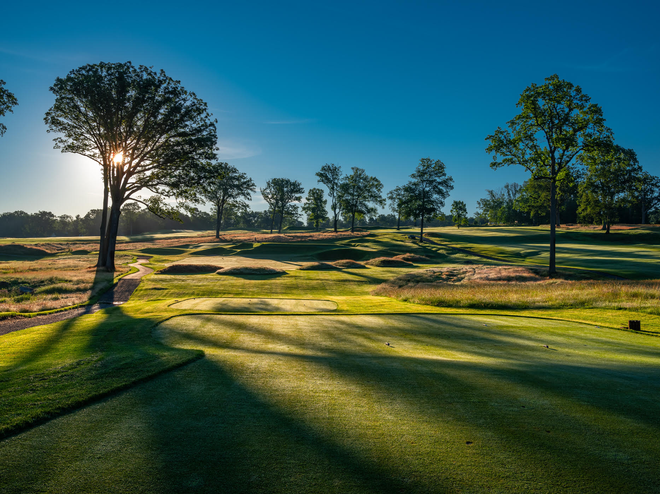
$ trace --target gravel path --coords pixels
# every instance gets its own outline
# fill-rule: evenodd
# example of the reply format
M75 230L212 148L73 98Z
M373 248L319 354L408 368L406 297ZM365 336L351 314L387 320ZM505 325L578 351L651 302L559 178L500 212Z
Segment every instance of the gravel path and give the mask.
M48 324L96 312L105 308L123 304L128 301L130 297L140 283L142 277L154 271L142 265L144 263L149 261L149 258L141 257L134 263L129 265L137 268L138 272L122 277L116 285L103 295L96 304L50 314L32 317L16 317L0 321L0 335L36 326Z

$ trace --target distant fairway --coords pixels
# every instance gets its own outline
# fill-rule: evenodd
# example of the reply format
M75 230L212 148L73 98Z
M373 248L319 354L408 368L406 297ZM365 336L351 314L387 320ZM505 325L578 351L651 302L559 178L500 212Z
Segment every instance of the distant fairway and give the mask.
M12 485L64 492L424 492L653 492L660 481L660 404L660 339L569 323L520 318L418 314L393 316L186 316L173 318L159 326L154 335L169 346L204 349L207 358L107 400L0 443L0 472L6 492L20 492ZM18 467L30 461L30 476Z

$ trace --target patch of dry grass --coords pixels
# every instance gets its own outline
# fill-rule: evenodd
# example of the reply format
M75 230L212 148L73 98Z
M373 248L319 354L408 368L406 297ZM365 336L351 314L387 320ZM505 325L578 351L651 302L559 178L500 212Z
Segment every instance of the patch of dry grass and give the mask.
M393 259L397 259L413 263L426 263L432 261L428 257L415 254L407 253L399 255L393 257Z
M222 269L224 269L220 266L209 264L172 264L157 272L160 274L173 274L184 273L188 274L203 273L212 273Z
M343 259L345 260L340 260L332 262L331 264L338 268L345 269L365 269L366 266L359 262L353 260L347 259Z
M229 267L218 270L215 274L222 275L265 275L286 274L286 271L280 269L262 266L237 266L233 267Z
M407 267L412 266L412 263L398 258L382 257L378 257L365 262L364 264L369 266L382 267Z
M115 276L127 272L130 268L124 264L131 261L131 257L116 255L117 271L116 273L98 272L93 266L96 260L94 256L54 256L31 261L16 261L0 262L0 274L2 281L0 288L0 312L34 312L61 308L86 302L100 291L112 284Z
M313 262L311 263L306 263L300 266L298 269L303 270L335 270L340 268L333 263L317 262Z
M660 314L660 281L594 280L547 279L540 276L540 270L511 266L475 266L452 266L447 268L426 270L402 275L382 284L373 291L374 295L388 296L402 301L442 307L498 309L547 309L594 308L621 309Z

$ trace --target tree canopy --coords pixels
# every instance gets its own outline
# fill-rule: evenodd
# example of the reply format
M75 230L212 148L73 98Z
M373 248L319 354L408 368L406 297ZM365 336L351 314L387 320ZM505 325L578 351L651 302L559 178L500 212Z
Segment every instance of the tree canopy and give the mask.
M239 171L236 167L224 162L216 162L208 166L204 171L205 178L200 185L202 197L213 204L216 209L216 238L219 238L219 233L222 228L222 222L225 206L232 206L235 208L245 208L249 205L245 202L251 200L251 193L256 192L256 187L254 181L246 174Z
M633 150L616 145L602 146L582 155L581 160L586 167L587 171L584 181L580 184L580 215L585 218L600 220L606 228L606 233L610 232L610 224L617 219L617 211L620 207L629 203L635 185L636 173L639 167L636 154Z
M298 213L297 206L293 203L302 201L302 194L304 194L304 189L300 182L285 178L274 178L267 181L266 186L260 190L264 200L268 203L271 214L271 226L270 231L273 232L275 215L279 213L279 225L278 232L281 233L283 222L285 216L297 216Z
M550 182L550 220L551 224L549 272L553 276L556 272L555 261L556 185L565 175L569 167L583 151L599 146L611 139L611 130L606 127L601 108L597 104L590 103L590 99L580 88L567 81L562 80L556 75L551 75L543 85L532 84L524 90L516 106L521 109L520 113L507 123L508 129L498 128L494 134L487 136L486 140L490 142L486 150L492 157L491 168L496 169L506 165L519 165L529 171L533 180L546 180Z
M316 188L309 189L307 197L302 209L307 214L308 222L313 223L316 230L319 230L320 223L328 219L328 215L326 209L327 201L324 197L324 193L322 189Z
M44 120L50 132L62 134L54 139L56 149L85 156L101 166L104 177L104 192L111 197L110 220L102 228L100 265L114 271L114 252L121 208L129 200L140 202L156 214L174 216L177 212L165 202L167 198L182 198L198 184L202 167L215 158L216 126L207 109L207 105L193 93L184 89L180 82L168 77L164 71L157 72L145 66L136 67L127 62L86 65L73 70L65 78L57 78L50 90L55 96L55 103L46 113ZM147 200L136 195L143 190L152 193Z
M7 112L13 113L13 107L19 104L14 94L9 91L2 86L6 85L5 81L0 80L0 116L5 116ZM4 124L0 123L0 136L3 136L7 129L7 128Z
M385 200L382 196L383 185L378 178L366 174L365 170L357 167L352 167L352 174L344 177L340 184L338 192L338 201L341 209L345 214L351 218L351 232L354 232L356 215L374 215L377 211L375 205L385 207Z
M413 179L407 184L406 188L410 200L409 205L409 215L420 218L420 241L423 242L424 222L425 218L432 218L441 216L445 201L453 187L453 178L446 175L446 169L445 165L442 161L429 158L422 158L414 173L409 176Z
M463 224L467 224L467 220L468 214L466 205L464 201L453 201L450 212L453 221L458 229Z
M337 232L337 226L339 211L339 205L338 201L339 189L342 179L341 167L334 164L325 164L316 175L318 177L318 181L328 188L328 195L331 201L331 210L333 213L333 225L335 233Z

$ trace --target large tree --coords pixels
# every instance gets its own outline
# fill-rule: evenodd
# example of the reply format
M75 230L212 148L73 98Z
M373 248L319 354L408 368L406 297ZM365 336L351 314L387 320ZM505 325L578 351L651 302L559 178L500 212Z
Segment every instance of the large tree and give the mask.
M285 178L274 178L267 181L266 187L259 189L264 199L269 205L269 209L271 213L271 224L270 233L273 233L275 215L279 213L279 225L278 232L281 234L284 216L297 216L297 207L294 203L302 201L302 194L304 194L304 189L299 181L295 181Z
M555 230L557 205L556 196L557 184L575 160L584 150L598 146L604 141L611 140L611 131L606 127L601 108L597 105L590 102L590 98L579 87L561 79L556 75L551 75L543 85L532 84L524 90L517 104L522 112L507 123L508 129L499 128L485 139L491 143L485 150L492 155L491 168L496 169L506 165L520 165L531 173L532 179L550 181L550 246L549 273L552 277L556 273L555 258L556 232Z
M157 215L176 217L176 210L165 201L169 198L182 198L199 183L202 167L215 158L216 128L204 102L162 71L158 72L144 66L135 67L129 62L86 65L71 71L65 78L57 78L50 90L55 96L55 103L48 111L44 119L49 132L57 132L63 135L54 139L56 149L82 155L101 165L104 179L104 218L109 194L111 202L109 219L102 224L99 266L114 272L114 254L122 205L128 201L140 202ZM146 199L137 196L142 191L148 191L152 195Z
M413 179L407 185L412 206L411 215L420 219L420 242L423 242L424 226L424 219L431 217L438 217L442 215L441 207L444 207L444 202L453 188L453 178L446 175L446 169L445 165L442 161L429 158L422 158L414 173L409 176Z
M240 172L236 167L223 162L218 162L210 165L206 168L205 173L206 177L201 184L201 193L204 198L215 206L216 212L216 238L218 238L222 227L222 220L224 212L226 206L233 206L234 208L241 209L248 207L247 201L251 200L251 193L256 192L256 187L254 181L244 173Z
M322 189L316 188L310 188L308 194L302 209L307 215L308 221L313 223L316 230L318 230L321 222L329 219L326 208L327 201L324 197L324 193Z
M351 218L351 232L354 232L355 222L356 215L374 215L377 211L376 206L384 207L386 202L382 195L383 186L380 180L373 176L368 176L363 168L352 167L353 173L344 177L341 182L338 191L338 202L343 213Z
M4 80L0 80L0 116L4 116L8 112L13 113L12 107L18 105L18 102L14 94L2 87L6 84ZM4 124L0 123L0 136L3 136L7 129Z
M331 209L333 213L333 222L334 232L337 233L337 227L339 211L340 206L338 201L339 189L342 179L341 167L334 164L327 164L322 167L320 171L316 173L319 182L325 185L328 189L328 195L331 201Z
M641 220L642 224L647 224L648 214L660 206L660 178L652 175L645 171L641 171L637 175L635 186L641 210Z
M606 229L606 233L610 234L610 225L617 220L617 213L620 208L629 204L631 197L631 191L635 188L636 174L639 167L635 151L616 145L610 145L597 148L581 156L581 161L586 167L586 173L584 181L580 185L580 203L579 212L582 217L588 219L595 219L602 222Z

